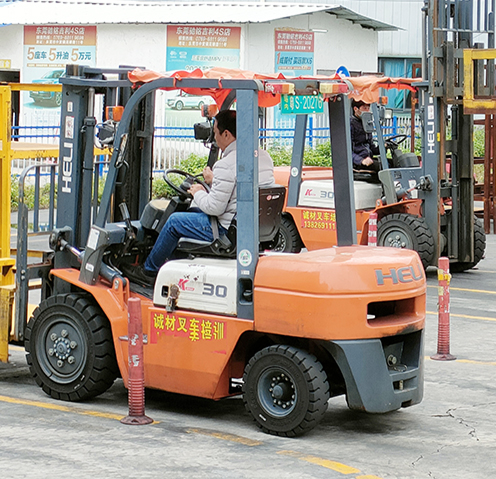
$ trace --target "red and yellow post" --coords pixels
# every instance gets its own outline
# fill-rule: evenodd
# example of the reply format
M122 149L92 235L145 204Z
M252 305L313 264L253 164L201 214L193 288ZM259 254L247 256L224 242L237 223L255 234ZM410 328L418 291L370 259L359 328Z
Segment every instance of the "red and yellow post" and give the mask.
M450 323L449 286L451 278L451 275L449 271L449 259L445 257L440 257L438 263L438 337L437 354L431 356L431 359L438 360L453 360L457 358L450 354Z

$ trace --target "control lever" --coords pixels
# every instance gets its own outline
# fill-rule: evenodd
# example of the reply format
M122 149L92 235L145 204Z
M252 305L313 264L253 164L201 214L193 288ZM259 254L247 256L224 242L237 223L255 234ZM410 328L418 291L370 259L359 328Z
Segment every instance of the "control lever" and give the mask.
M136 235L132 226L129 211L125 202L119 203L119 207L125 226L126 236L124 244L124 248L123 253L127 252L132 242L136 239Z

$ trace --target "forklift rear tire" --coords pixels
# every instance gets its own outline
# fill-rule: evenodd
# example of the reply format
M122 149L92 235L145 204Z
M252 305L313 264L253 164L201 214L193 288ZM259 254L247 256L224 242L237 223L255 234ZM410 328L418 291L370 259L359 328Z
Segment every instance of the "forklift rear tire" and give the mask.
M472 268L478 264L482 259L484 255L486 243L486 238L483 223L479 218L475 217L474 220L474 262L459 262L450 264L450 271L454 273L466 271Z
M243 396L246 409L250 412L258 426L265 432L270 434L287 437L299 436L313 429L319 422L325 414L329 397L329 385L326 374L322 365L315 356L303 350L287 345L274 345L265 348L256 353L246 366L244 375Z
M301 239L297 228L291 216L286 214L282 216L276 243L272 251L291 253L299 253L303 247L303 243Z
M41 303L34 313L26 328L25 339L26 358L31 372L37 383L51 398L71 401L79 401L99 395L108 389L113 383L118 373L110 325L107 318L89 295L75 294L62 294L49 298Z
M377 238L377 245L409 249L414 250L419 254L424 270L428 266L432 264L435 249L434 244L434 239L430 230L423 218L401 213L394 213L383 217L378 223Z

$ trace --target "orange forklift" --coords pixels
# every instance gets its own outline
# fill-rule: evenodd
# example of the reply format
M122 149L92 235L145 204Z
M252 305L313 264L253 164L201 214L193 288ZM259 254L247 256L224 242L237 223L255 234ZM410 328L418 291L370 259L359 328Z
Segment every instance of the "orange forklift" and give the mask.
M418 254L410 250L357 246L347 99L340 81L313 80L311 86L326 94L331 130L335 178L342 178L335 190L337 247L298 254L264 252L264 246L277 238L285 195L285 187L258 188L258 103L265 95L278 102L280 89L289 85L255 76L242 78L162 76L150 81L131 83L126 69L103 70L70 64L63 79L57 224L49 239L54 253L50 274L44 278L43 299L28 323L19 325L32 375L47 395L64 401L82 401L105 392L119 375L128 386L128 299L140 297L143 318L145 387L217 400L242 393L246 408L263 432L283 436L296 436L308 432L323 418L330 398L345 394L349 408L379 414L420 403L423 395L423 345L426 291L425 275ZM237 217L226 236L201 245L182 240L178 248L183 257L164 263L152 288L133 283L121 273L123 263L143 263L167 217L174 211L186 210L192 200L187 193L189 183L201 179L187 175L170 202L150 201L155 103L158 88L214 96L221 110L235 101L237 112ZM93 145L96 129L97 103L114 112L123 105L122 118L114 117L113 130L102 130L113 150L102 199L97 209L91 203ZM292 80L295 94L306 91L308 80Z
M463 272L476 266L484 256L486 241L483 222L474 215L474 114L492 115L496 106L494 64L495 33L492 24L492 10L473 0L428 0L422 9L423 37L422 79L408 85L416 87L421 128L421 161L412 153L401 153L399 145L405 136L391 137L385 140L382 133L380 109L377 104L378 92L372 95L367 85L374 87L373 81L365 77L347 78L367 103L372 103L371 113L363 117L364 128L377 134L381 167L377 179L358 173L354 183L357 232L359 244L367 244L368 216L373 212L378 214L377 245L413 249L418 252L424 266L436 265L439 256L449 257L451 272ZM302 167L301 154L293 155L291 167L276 172L278 183L287 185L288 191L276 250L298 252L304 247L310 250L337 245L334 199L337 175L330 170ZM295 132L296 149L304 149L305 114L301 116ZM486 167L485 175L489 182L492 172ZM490 151L490 140L486 137L486 152ZM397 86L402 87L407 79L401 79ZM333 165L338 158L332 153Z
M377 245L411 249L417 251L424 267L435 266L440 255L449 256L452 271L461 272L476 266L483 257L485 249L485 234L482 221L474 216L472 198L468 197L463 201L471 204L472 238L466 248L462 249L456 220L460 209L460 198L455 203L452 196L453 188L448 188L447 173L440 170L438 154L433 150L438 148L438 143L426 144L433 135L429 131L435 128L434 121L427 119L427 114L436 119L434 109L422 104L420 111L425 117L422 122L423 131L422 137L427 139L423 149L424 161L420 162L415 153L401 152L400 145L408 136L397 135L384 138L381 125L383 107L372 103L370 113L366 112L361 119L367 132L375 132L380 153L379 157L381 168L378 174L374 172L354 171L353 184L357 230L359 244L367 244L370 213L377 213ZM289 188L275 251L295 252L305 248L312 250L337 245L333 168L304 167L299 156L293 155L291 167L279 167L275 169L276 182ZM428 102L429 96L425 86L419 86L421 102ZM368 79L362 76L361 81L364 86ZM301 118L302 129L307 118ZM369 82L373 85L376 79L370 77ZM291 174L296 170L303 172L298 175ZM303 135L295 135L295 139Z

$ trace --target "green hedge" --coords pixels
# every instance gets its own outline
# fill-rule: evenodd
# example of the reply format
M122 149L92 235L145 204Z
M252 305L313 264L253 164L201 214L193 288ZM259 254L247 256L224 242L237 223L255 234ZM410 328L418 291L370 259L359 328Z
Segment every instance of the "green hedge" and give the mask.
M330 146L330 142L328 141L313 148L306 148L304 152L304 164L310 166L332 167L332 163ZM178 168L193 175L200 174L207 162L208 155L199 156L201 155L192 154L183 160ZM292 148L289 146L276 146L267 149L272 158L275 166L291 165L291 160ZM166 184L162 177L154 177L152 184L152 198L159 198L170 197L173 193L172 189ZM484 157L485 146L484 137L484 128L478 127L474 127L474 157ZM11 197L11 205L12 211L17 211L18 207L19 189L18 176L14 175L12 178ZM48 208L49 204L49 185L46 185L40 189L40 208ZM28 185L25 190L26 203L29 209L34 209L34 186ZM483 165L475 165L474 170L478 182L483 182L484 172ZM420 156L420 139L415 139L415 152ZM100 181L99 188L99 198L103 191L104 181Z
M11 211L18 211L19 195L19 176L14 174L11 178ZM40 209L45 209L49 207L50 195L50 186L51 185L47 184L40 188L40 194L39 203ZM29 210L34 209L35 185L26 185L24 189L25 201L27 205Z

